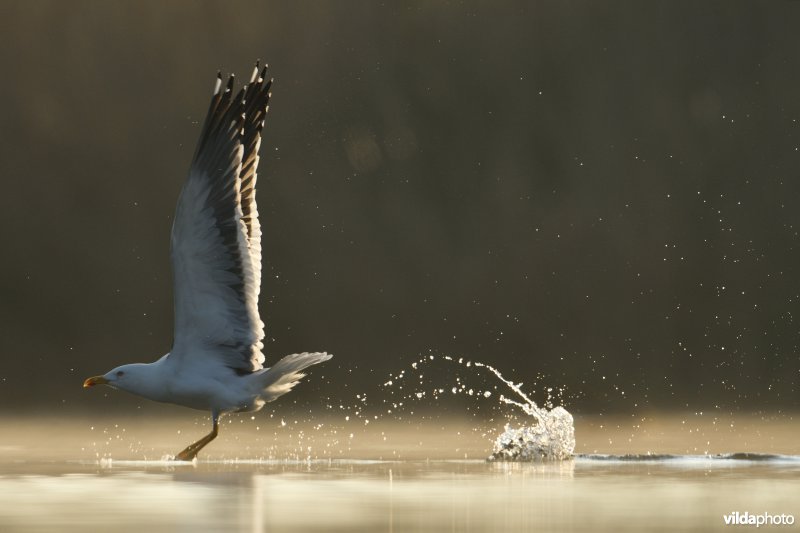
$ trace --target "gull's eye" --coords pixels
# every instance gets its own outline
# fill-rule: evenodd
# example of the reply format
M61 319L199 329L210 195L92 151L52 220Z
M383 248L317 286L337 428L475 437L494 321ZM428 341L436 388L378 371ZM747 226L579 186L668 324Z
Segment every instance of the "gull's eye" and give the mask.
M124 371L117 371L116 374L117 377L122 377L124 375Z

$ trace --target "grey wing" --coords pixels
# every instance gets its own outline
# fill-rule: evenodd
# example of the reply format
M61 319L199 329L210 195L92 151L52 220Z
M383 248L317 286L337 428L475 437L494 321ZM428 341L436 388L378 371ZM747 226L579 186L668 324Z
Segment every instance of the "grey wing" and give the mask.
M200 363L199 358L215 358L203 363L220 363L241 374L263 369L262 340L265 334L258 310L261 264L260 237L255 200L255 171L260 133L269 97L269 83L264 83L263 75L233 96L233 75L222 92L219 76L187 180L180 195L172 230L171 245L174 285L175 338L170 357L183 359L182 363Z

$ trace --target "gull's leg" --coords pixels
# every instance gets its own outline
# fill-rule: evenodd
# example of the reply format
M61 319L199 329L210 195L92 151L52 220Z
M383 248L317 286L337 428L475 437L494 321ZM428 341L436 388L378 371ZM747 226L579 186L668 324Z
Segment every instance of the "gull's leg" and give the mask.
M188 446L175 456L175 460L184 461L191 461L196 457L200 450L217 437L218 433L218 429L219 413L215 412L212 412L212 431L208 434L196 442Z

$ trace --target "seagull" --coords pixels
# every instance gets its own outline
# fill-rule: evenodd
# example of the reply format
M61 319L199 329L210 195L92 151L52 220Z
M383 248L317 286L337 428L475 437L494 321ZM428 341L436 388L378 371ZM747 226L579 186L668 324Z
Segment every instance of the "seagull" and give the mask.
M272 79L267 79L267 66L260 70L257 62L250 81L234 95L234 75L230 76L222 91L222 74L218 73L208 113L177 206L171 234L171 255L174 289L174 339L171 351L154 362L122 365L104 374L85 379L84 388L105 385L155 401L170 403L211 412L212 431L175 455L177 461L193 461L200 450L217 437L220 416L225 413L255 411L289 391L305 375L301 371L312 365L329 360L332 356L327 353L300 353L286 356L269 368L264 367L263 343L264 325L259 316L258 302L261 280L261 233L255 195L261 133L268 108Z

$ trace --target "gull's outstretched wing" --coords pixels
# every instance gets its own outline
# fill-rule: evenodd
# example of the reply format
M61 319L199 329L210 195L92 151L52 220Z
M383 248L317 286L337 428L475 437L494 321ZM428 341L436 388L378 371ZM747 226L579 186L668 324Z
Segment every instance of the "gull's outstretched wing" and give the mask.
M244 153L240 175L241 183L241 194L242 218L247 229L249 250L253 264L258 265L254 270L256 295L260 293L261 271L261 232L256 201L257 168L259 160L259 151L261 140L261 135L268 107L272 80L265 80L267 66L260 73L257 62L245 92L245 119L243 141Z
M251 83L234 95L232 75L223 91L219 77L187 179L180 196L172 229L171 246L174 287L175 338L170 357L187 364L200 363L199 358L209 358L241 374L261 369L264 358L261 352L264 333L258 310L261 263L260 229L255 201L255 186L260 136L268 103L270 83L264 81L266 67L258 76L257 67Z

